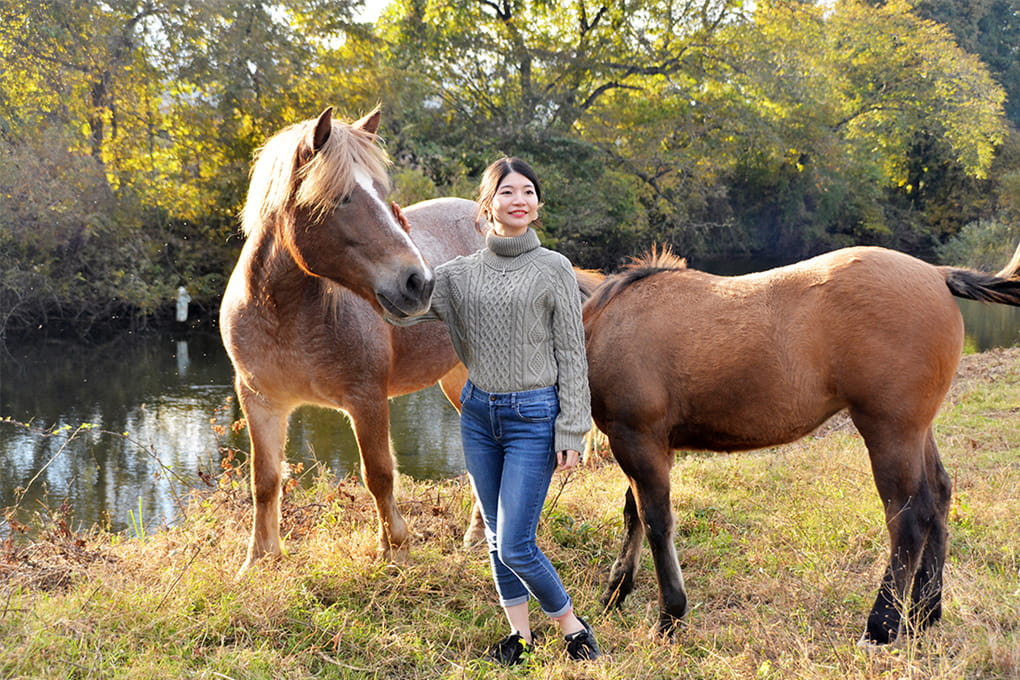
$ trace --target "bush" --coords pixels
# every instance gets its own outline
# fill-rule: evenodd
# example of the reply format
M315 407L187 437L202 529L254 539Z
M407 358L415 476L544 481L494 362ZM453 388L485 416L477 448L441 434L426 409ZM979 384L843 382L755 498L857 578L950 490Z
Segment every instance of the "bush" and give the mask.
M938 260L944 264L967 267L987 272L996 272L1007 263L1014 252L1020 239L1020 220L1000 217L996 219L980 220L967 224L958 234L937 249Z

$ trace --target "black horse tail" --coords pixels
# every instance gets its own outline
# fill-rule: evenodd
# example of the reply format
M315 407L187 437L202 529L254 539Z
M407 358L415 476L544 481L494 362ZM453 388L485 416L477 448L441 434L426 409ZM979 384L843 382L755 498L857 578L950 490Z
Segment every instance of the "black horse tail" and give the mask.
M1020 306L1020 245L1006 267L994 275L961 268L939 267L952 294L958 297L986 302Z
M946 284L953 295L961 298L1016 306L1020 306L1020 279L1007 280L988 274L963 269L943 268Z

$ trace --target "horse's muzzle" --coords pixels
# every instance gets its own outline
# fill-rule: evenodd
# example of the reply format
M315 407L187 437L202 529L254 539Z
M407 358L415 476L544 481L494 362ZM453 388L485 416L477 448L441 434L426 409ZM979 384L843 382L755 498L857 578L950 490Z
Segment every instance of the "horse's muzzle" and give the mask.
M415 267L409 267L388 286L382 286L376 289L376 299L385 312L396 318L404 318L422 313L428 310L435 282L432 270Z

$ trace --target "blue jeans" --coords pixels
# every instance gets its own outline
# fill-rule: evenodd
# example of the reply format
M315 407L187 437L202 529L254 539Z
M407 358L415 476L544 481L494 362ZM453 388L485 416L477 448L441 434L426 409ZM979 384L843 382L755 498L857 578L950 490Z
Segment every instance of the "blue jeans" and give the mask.
M492 570L501 605L507 607L527 602L533 595L547 616L558 617L570 611L572 604L555 569L536 544L537 526L556 463L554 444L554 424L560 408L556 387L508 393L488 393L476 387L469 381L462 392L461 431L466 466L473 486L482 508Z

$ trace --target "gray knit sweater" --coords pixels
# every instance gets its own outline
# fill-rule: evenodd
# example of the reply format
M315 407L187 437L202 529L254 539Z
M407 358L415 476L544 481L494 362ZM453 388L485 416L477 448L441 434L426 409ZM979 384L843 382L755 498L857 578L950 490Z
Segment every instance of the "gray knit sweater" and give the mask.
M555 450L583 450L583 437L591 427L590 404L584 334L581 318L579 286L570 262L566 257L542 247L535 231L531 229L518 237L501 237L489 232L484 250L440 264L435 270L436 284L428 313L391 323L406 325L436 319L445 322L457 354L468 369L471 382L488 393L521 391L557 385L561 409L555 427Z

